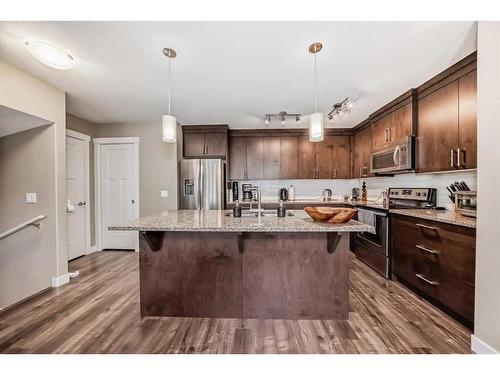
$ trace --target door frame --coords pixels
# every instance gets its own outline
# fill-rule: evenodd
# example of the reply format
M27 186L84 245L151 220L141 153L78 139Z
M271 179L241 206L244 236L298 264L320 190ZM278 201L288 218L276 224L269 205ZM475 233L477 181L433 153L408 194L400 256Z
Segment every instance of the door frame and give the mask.
M86 142L87 146L84 151L85 167L85 200L87 203L85 206L85 216L86 214L85 223L86 227L85 234L85 244L86 254L91 253L91 242L90 219L91 214L90 209L90 154L89 150L90 146L91 138L89 135L81 133L68 129L66 129L66 137L69 137ZM69 259L69 253L68 255L68 261ZM67 154L66 159L67 161Z
M101 228L102 224L102 196L101 191L102 185L101 172L101 146L109 144L134 144L134 168L136 176L135 192L136 200L136 214L139 218L140 199L139 194L139 137L110 137L108 138L94 138L94 178L95 200L95 222L96 246L98 250L102 250L102 232ZM134 246L136 253L139 249L139 245L138 234Z

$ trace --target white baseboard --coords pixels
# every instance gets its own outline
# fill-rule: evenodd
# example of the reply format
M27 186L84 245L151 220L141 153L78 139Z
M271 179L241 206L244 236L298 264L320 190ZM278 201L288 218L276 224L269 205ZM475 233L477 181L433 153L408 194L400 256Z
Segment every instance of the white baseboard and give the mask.
M55 288L59 287L69 282L70 280L70 274L68 273L65 274L57 277L53 277L52 280L52 287Z
M471 349L474 353L479 354L499 354L499 352L494 349L474 335L471 335Z
M87 255L97 251L98 251L102 250L96 245L95 245L91 247L90 247L87 253Z

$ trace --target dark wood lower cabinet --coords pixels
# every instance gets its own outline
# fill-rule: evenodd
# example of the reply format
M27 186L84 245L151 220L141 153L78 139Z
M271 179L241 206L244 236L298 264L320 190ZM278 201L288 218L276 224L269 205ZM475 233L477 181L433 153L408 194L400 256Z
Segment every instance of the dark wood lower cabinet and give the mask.
M474 318L475 229L397 215L393 215L392 224L393 275L409 287L449 313L468 326L473 326Z
M349 233L265 233L155 232L140 232L140 299L142 316L166 316L261 319L348 319Z

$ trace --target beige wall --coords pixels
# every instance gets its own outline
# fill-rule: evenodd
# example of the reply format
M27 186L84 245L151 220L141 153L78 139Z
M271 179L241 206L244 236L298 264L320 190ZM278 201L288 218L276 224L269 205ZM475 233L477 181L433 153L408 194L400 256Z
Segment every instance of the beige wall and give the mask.
M65 163L65 93L42 81L0 60L0 105L46 119L55 124L30 130L2 138L0 145L1 160L0 165L0 204L1 210L0 232L33 217L36 214L42 213L48 216L39 232L29 228L1 241L0 246L0 309L50 286L52 277L61 276L67 274L67 242L65 202L66 198ZM36 192L39 196L36 204L25 204L24 192Z
M177 159L178 145L166 143L162 141L161 127L161 117L157 121L142 123L112 124L102 124L97 126L96 137L139 137L139 157L140 179L139 183L140 195L140 216L157 214L167 209L173 209L177 208L177 181L178 177L177 166ZM160 198L160 190L168 190L169 198ZM178 140L183 138L178 132Z
M83 119L68 113L67 112L66 121L66 128L91 136L91 142L89 144L89 157L90 189L90 203L89 201L90 209L90 232L91 240L90 242L91 246L95 246L95 200L94 177L94 146L92 142L92 139L95 138L96 130L96 124Z
M478 198L478 218L476 264L475 325L473 343L473 349L476 338L500 353L500 243L498 215L500 208L500 175L498 167L500 162L500 129L499 125L500 113L500 22L479 22L478 29Z

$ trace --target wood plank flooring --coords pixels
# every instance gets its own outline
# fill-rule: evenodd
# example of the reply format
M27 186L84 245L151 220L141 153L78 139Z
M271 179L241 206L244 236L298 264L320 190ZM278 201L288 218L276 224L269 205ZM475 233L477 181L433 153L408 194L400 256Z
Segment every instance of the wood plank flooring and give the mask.
M0 314L0 353L7 353L470 353L470 332L465 328L397 283L386 280L353 258L350 276L350 306L349 319L344 321L324 320L256 320L189 318L150 318L141 320L139 314L138 253L113 251L93 253L70 263L70 269L80 271L80 275L64 287L48 290Z

